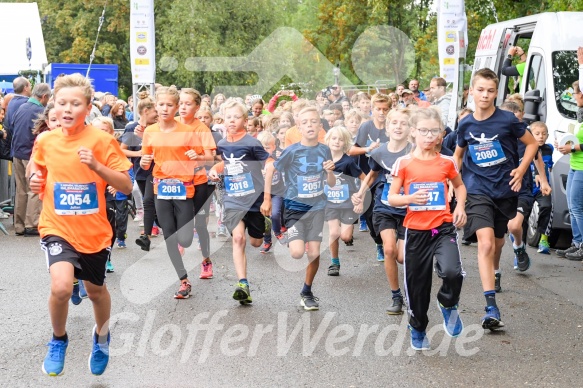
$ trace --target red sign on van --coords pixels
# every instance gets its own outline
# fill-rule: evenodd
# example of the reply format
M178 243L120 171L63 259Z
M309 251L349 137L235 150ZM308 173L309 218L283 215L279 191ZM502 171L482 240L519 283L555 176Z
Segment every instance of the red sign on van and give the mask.
M496 30L494 29L490 29L492 30L482 32L477 46L477 50L486 50L491 49L493 45L494 37L496 34Z

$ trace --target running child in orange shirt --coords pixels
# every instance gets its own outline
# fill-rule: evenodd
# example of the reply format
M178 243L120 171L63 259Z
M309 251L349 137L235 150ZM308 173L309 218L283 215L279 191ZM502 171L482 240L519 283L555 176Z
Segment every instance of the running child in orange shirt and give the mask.
M51 278L51 291L49 299L49 310L54 335L48 345L48 351L42 366L43 372L51 376L57 376L63 373L68 339L66 328L68 305L75 279L84 280L88 295L93 304L95 319L92 338L92 350L89 360L90 371L95 375L101 375L108 365L110 337L108 323L110 317L111 303L110 295L105 284L106 264L111 252L112 230L107 219L105 195L106 186L110 185L120 192L131 194L132 184L127 171L132 167L116 140L110 135L92 126L85 126L85 117L90 113L92 90L90 81L78 73L56 79L54 91L56 116L61 126L38 137L28 168L28 173L31 190L42 197L43 205L39 223L42 249L45 253Z
M416 110L411 116L409 124L414 141L415 147L412 153L398 158L392 169L393 179L389 192L389 204L394 207L409 206L403 223L406 228L404 261L405 289L409 305L409 328L411 332L411 347L416 350L426 350L430 348L426 334L433 268L443 282L437 295L438 307L443 315L445 332L452 337L459 337L464 327L458 311L458 302L465 273L462 268L458 245L458 237L456 229L462 227L466 221L465 207L466 191L457 167L452 157L443 156L437 150L445 134L439 111L429 108ZM454 212L450 213L448 199L448 180L452 182L458 202ZM405 189L404 194L400 194L401 188Z

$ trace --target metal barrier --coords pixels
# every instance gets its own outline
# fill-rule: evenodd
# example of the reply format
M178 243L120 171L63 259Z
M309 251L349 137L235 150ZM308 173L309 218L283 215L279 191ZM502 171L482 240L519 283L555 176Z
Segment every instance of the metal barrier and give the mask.
M0 160L0 207L6 206L11 204L14 194L13 186L11 182L11 177L12 173L11 168L12 167L10 162L6 160Z

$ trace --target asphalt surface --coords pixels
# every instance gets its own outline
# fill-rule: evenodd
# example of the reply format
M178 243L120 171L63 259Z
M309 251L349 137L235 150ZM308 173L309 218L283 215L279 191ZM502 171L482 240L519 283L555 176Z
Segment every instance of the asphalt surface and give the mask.
M153 240L154 248L148 253L141 251L133 242L139 232L138 224L130 222L127 250L114 249L113 262L117 272L108 275L107 284L112 296L112 354L107 371L100 377L90 375L87 365L93 324L91 304L88 299L78 306L70 305L68 324L69 345L64 376L53 378L43 375L41 365L51 333L47 302L50 284L44 256L35 237L15 237L9 220L3 220L11 235L0 235L0 386L160 387L173 386L318 386L327 387L386 386L581 386L583 358L583 264L538 254L531 248L532 268L523 274L513 271L511 249L504 247L502 291L497 298L506 329L495 333L485 332L479 324L485 305L478 274L475 245L461 248L466 275L460 305L466 331L456 340L443 335L441 316L433 300L430 307L429 334L432 350L423 353L410 350L406 316L389 316L384 313L389 301L389 292L382 264L375 260L375 248L368 234L356 232L354 247L341 246L341 277L327 277L328 252L323 252L322 264L312 290L320 299L321 310L307 313L298 305L306 259L297 261L290 258L285 247L275 244L275 252L264 255L248 246L248 276L254 301L253 306L241 306L231 298L236 279L233 267L230 242L225 238L212 238L215 277L211 280L198 280L200 253L195 244L186 250L185 261L193 286L193 296L187 300L172 299L179 283L165 251L162 237ZM434 298L440 282L435 275L432 292ZM212 219L210 230L216 230Z

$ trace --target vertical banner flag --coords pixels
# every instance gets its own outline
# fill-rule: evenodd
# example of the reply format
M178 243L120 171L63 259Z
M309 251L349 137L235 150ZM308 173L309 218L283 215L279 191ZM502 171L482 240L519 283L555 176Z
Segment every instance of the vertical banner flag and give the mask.
M130 23L130 54L132 77L132 83L137 84L151 84L155 83L155 38L154 15L154 4L153 0L131 0Z
M464 58L467 46L467 21L464 0L439 0L437 13L438 15L438 46L440 70L440 76L444 78L448 83L455 82L458 78L459 57Z

